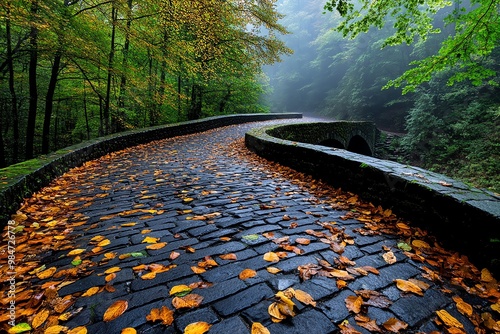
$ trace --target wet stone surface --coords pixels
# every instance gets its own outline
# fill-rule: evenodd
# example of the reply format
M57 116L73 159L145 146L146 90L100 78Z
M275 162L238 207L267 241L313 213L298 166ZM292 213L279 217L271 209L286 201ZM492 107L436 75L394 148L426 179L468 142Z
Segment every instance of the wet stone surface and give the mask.
M134 327L138 333L181 333L189 323L204 321L212 325L209 333L249 333L253 322L260 322L273 333L336 333L345 320L355 325L354 313L346 308L346 298L356 295L357 290L376 290L393 302L389 307L365 307L364 312L380 326L391 317L408 323L407 333L417 332L421 329L442 330L435 322L437 310L445 309L460 317L452 298L457 289L447 281L435 285L423 276L423 264L412 261L397 248L398 237L383 235L372 236L359 234L354 230L364 225L356 219L340 219L348 213L315 200L315 196L286 177L274 175L272 170L268 170L238 156L228 148L233 141L242 138L247 130L268 122L227 127L208 132L159 141L133 149L115 153L96 162L73 185L78 191L71 200L79 201L80 208L76 212L83 214L88 222L74 230L76 248L86 248L85 257L96 263L91 274L59 290L60 298L71 295L78 301L74 304L83 310L66 323L70 326L86 326L89 333L119 333L124 327ZM298 267L325 261L333 265L341 255L318 237L305 233L309 230L329 232L320 226L320 222L333 222L352 237L353 243L346 246L342 255L356 262L356 266L369 266L378 269L378 274L354 275L345 287L338 288L336 278L314 275L308 280L300 279ZM279 323L272 323L267 307L275 300L274 294L290 287L308 292L317 302L316 307L297 302L297 315ZM192 292L204 297L199 307L175 310L168 292L174 285L202 282L213 283L211 287L195 288ZM432 286L421 296L397 290L394 280L415 278ZM163 306L174 310L174 322L168 327L145 319L151 310ZM102 321L104 312L114 300L127 300L129 307L122 315L109 322ZM134 268L142 264L176 265L148 281L140 277L149 271L141 272ZM288 237L292 245L304 250L302 254L282 249L272 238ZM91 297L81 297L82 293L93 286L114 286L115 292L103 291ZM98 235L110 240L97 255L90 252L95 246L90 239ZM198 273L192 270L209 257L218 264ZM269 252L287 253L277 263L265 261L263 255ZM144 241L146 237L155 238L156 243L166 243L165 247L155 250L146 248L150 243ZM245 280L237 277L245 269L254 269L258 276ZM382 256L389 248L394 252L397 262L389 265ZM121 267L115 278L107 281L105 270L115 266ZM471 296L470 301L476 305L485 303L484 299ZM296 244L297 238L307 238L312 242L307 245ZM219 256L234 253L237 260L223 260ZM103 253L115 253L113 260L104 261ZM461 316L467 331L473 327L469 320ZM280 273L272 274L265 269L272 266L280 269ZM54 259L68 251L54 254ZM440 290L444 287L450 290L446 294Z

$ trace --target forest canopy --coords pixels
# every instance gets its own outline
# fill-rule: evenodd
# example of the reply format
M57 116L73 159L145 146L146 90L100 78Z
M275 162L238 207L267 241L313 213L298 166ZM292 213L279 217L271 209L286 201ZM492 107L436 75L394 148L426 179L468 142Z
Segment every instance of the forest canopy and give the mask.
M277 21L282 17L275 9L275 0L243 1L198 0L194 1L174 0L157 1L149 0L4 0L0 5L0 166L4 166L91 138L138 127L143 127L218 114L263 111L265 107L258 100L263 89L261 67L279 60L281 56L292 52L279 38L287 30Z

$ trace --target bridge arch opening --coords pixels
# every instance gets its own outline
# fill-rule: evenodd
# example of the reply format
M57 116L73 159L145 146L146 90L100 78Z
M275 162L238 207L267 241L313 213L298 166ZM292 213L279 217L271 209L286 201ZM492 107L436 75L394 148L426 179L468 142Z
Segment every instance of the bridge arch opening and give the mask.
M319 143L319 145L321 145L333 148L345 149L345 146L339 141L335 139L331 138L329 139L327 139Z
M365 139L358 135L354 135L349 142L347 149L349 151L369 156L372 156L373 154L368 144Z

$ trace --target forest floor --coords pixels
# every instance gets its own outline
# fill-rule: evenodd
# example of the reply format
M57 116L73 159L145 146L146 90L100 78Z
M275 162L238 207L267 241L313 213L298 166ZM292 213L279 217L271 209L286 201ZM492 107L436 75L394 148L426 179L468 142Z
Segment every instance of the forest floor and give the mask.
M432 235L395 216L390 210L365 203L354 194L343 192L295 171L259 158L244 147L243 134L253 127L286 121L272 121L226 127L202 133L163 140L112 153L72 170L26 200L5 231L1 247L2 306L11 311L0 314L0 329L14 333L271 333L369 333L373 332L436 333L500 333L500 286L487 269L477 268L463 256L442 248ZM8 238L15 241L15 252L8 248ZM8 250L16 261L7 263ZM9 317L15 313L15 325Z

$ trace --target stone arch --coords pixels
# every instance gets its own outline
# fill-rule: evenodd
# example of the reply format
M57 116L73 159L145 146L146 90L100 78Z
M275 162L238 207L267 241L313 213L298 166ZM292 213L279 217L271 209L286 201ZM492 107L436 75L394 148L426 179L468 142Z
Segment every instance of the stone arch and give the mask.
M334 148L345 149L345 145L337 139L330 138L320 142L319 145L321 145Z
M369 156L373 155L372 151L370 147L365 139L359 135L354 135L350 140L348 145L347 150L352 152L361 154Z

